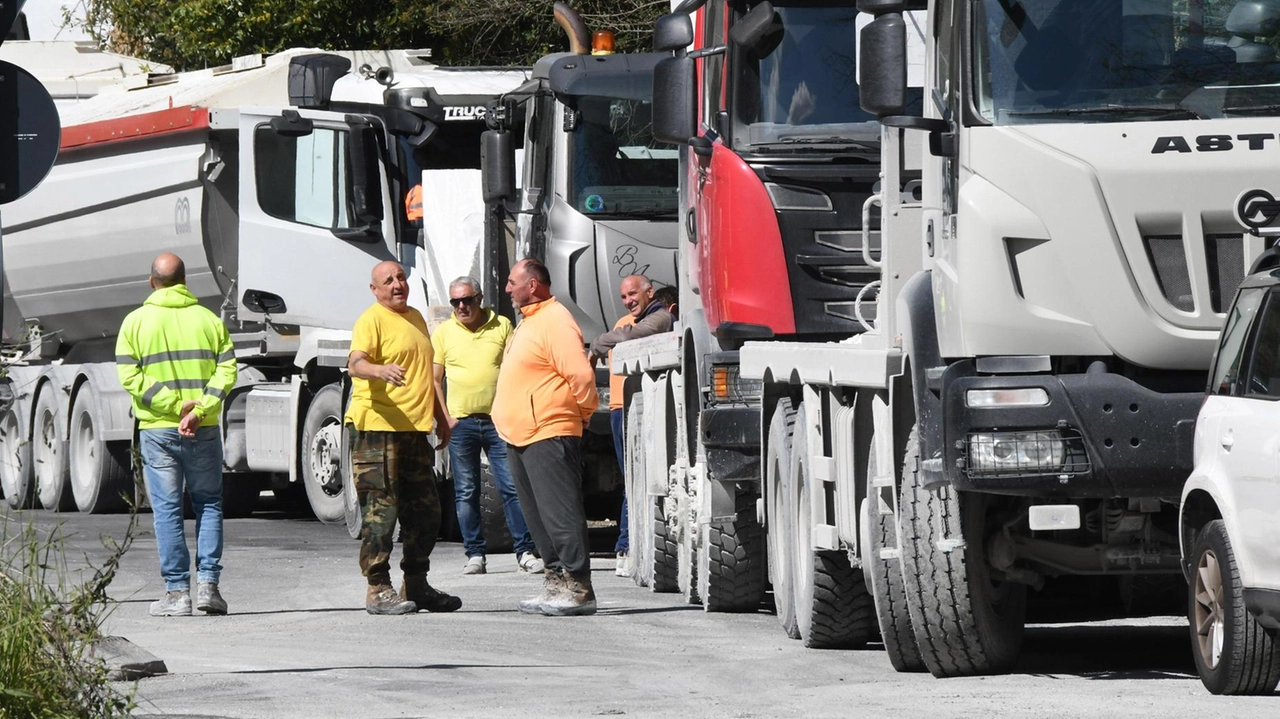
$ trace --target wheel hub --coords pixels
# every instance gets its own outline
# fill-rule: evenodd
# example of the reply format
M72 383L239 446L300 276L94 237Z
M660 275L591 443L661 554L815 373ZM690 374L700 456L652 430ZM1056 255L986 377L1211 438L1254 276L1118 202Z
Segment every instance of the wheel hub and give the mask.
M340 451L341 434L339 425L335 422L324 425L314 436L310 448L309 459L313 479L328 496L336 496L341 493Z
M1195 621L1197 637L1197 647L1203 662L1210 669L1216 668L1221 658L1225 641L1225 632L1224 609L1222 601L1222 577L1217 556L1210 550L1206 550L1201 556L1195 575L1194 595L1195 599Z

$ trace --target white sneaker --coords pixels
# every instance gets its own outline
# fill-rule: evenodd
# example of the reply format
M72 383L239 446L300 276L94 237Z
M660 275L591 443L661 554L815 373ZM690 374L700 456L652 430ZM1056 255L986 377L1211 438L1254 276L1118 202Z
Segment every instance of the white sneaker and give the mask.
M463 575L487 574L486 561L486 557L481 555L468 558L463 570Z
M518 556L518 563L520 571L535 574L541 574L545 572L545 566L543 561L531 552L524 552Z
M634 574L630 559L629 553L621 552L616 555L615 575L619 577L630 577Z

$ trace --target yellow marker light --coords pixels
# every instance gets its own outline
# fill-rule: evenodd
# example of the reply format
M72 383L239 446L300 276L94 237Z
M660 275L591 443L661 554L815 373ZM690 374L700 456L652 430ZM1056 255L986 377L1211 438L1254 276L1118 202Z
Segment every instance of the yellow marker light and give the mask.
M725 367L712 367L712 385L713 395L719 399L729 399L729 370Z
M594 32L592 40L592 55L598 55L613 54L616 50L616 41L614 32L607 30L601 30Z

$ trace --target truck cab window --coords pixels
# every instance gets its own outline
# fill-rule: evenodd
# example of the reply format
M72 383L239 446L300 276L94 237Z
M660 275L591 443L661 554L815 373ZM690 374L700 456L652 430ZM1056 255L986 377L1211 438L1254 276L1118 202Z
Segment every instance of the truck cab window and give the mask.
M348 132L326 128L316 128L311 134L300 137L281 136L266 125L255 131L255 168L258 202L264 212L278 219L328 229L352 227L352 198L348 168Z
M650 216L674 215L677 209L678 151L674 146L656 141L652 134L652 102L637 100L591 96L579 98L577 105L582 120L572 136L571 161L572 204L578 211L594 215Z

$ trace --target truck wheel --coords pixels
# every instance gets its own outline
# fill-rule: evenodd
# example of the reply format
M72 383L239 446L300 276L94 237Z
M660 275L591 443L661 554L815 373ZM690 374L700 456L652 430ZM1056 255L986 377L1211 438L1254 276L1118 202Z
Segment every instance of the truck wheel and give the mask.
M867 493L860 508L860 526L864 576L873 596L882 641L894 669L899 672L922 672L926 669L918 648L905 598L901 560L898 555L897 524L896 517L891 513L882 513L879 509L879 488L873 485L876 462L875 442L873 438L868 464ZM886 548L894 550L891 557L882 556Z
M29 509L35 505L34 476L32 469L30 441L23 440L18 410L13 406L0 417L0 482L3 486L5 500L11 509Z
M853 568L844 552L814 549L812 545L813 528L812 493L813 479L809 472L807 423L802 421L794 427L791 450L790 489L788 499L793 519L793 596L797 628L806 647L815 648L850 648L862 646L872 639L877 630L873 601L860 572ZM797 414L804 418L803 403Z
M699 554L699 583L698 590L705 612L753 612L758 610L765 594L766 556L763 533L756 516L756 495L743 492L737 495L734 521L726 522L714 521L702 528L702 550Z
M341 385L334 383L323 387L314 395L306 413L302 436L301 469L309 503L317 519L326 524L339 524L345 521L341 464L342 453Z
M766 525L768 557L767 565L772 588L776 614L784 631L790 638L799 639L800 635L796 620L795 604L793 598L793 574L791 564L794 556L792 532L792 514L788 501L791 469L792 435L796 414L791 398L784 398L779 401L770 423L765 470Z
M486 549L490 553L508 553L513 551L514 543L505 516L503 501L490 470L486 466L481 473L481 510Z
M69 471L71 492L76 506L81 512L97 514L119 511L127 506L126 495L131 489L129 442L105 442L99 433L102 423L97 416L97 394L91 383L85 383L76 394L71 416L71 429L69 447Z
M627 464L624 476L629 525L630 551L633 570L632 578L637 586L646 587L651 585L654 574L654 544L655 538L653 530L654 500L648 493L646 454L644 450L644 438L641 430L644 419L642 395L637 393L628 408L625 425L624 458Z
M652 497L649 499L652 509L652 527L654 547L653 572L650 588L654 593L674 593L679 591L679 547L672 530L667 521L665 509L665 497Z
M1197 536L1192 557L1194 572L1188 604L1188 613L1194 658L1202 683L1213 694L1237 695L1270 694L1280 681L1280 649L1275 632L1265 629L1245 608L1241 578L1224 522L1214 519Z
M901 554L907 602L919 650L928 669L937 677L998 673L1010 669L1018 655L1024 631L1027 587L1010 582L997 583L990 573L986 557L988 495L960 493L950 486L928 491L920 486L918 439L914 428L905 453L900 503Z
M37 497L44 510L67 511L75 508L74 500L69 489L69 475L66 454L66 426L64 414L59 411L55 388L48 384L40 392L34 414L32 455Z
M354 486L354 478L351 454L353 439L351 427L344 423L340 432L342 453L340 461L343 486L342 496L344 512L344 523L351 539L359 539L362 531L363 517L358 501L358 496ZM441 496L442 508L442 521L446 509Z
M677 527L677 574L679 591L687 604L694 605L702 603L698 585L698 567L701 544L700 529L696 523L691 521L687 511L676 520L683 526Z

